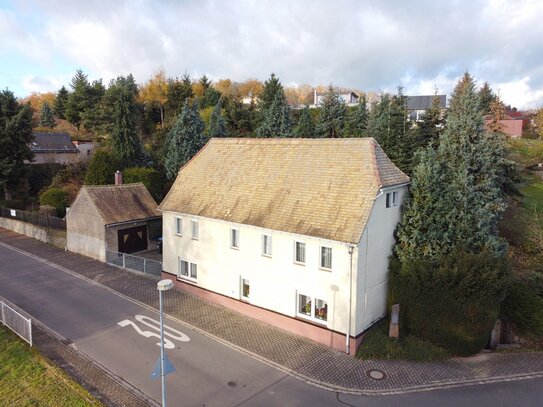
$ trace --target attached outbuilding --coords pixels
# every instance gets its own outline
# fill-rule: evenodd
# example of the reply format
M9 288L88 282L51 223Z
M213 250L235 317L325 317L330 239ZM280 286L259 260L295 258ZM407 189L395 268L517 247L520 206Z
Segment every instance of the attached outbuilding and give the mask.
M163 277L175 279L176 286L246 314L336 348L353 353L368 328L386 315L388 259L394 244L394 231L400 218L400 208L410 181L388 158L373 138L326 139L211 139L203 149L181 169L175 182L160 207L163 214Z
M67 250L106 262L106 251L125 253L132 253L144 251L150 247L154 229L160 228L161 216L157 209L157 204L145 186L141 183L133 184L98 186L83 186L66 217L67 225Z

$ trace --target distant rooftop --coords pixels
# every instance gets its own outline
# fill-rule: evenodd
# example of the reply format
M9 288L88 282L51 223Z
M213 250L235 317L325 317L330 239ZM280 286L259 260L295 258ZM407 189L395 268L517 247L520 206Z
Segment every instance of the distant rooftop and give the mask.
M65 133L57 133L35 132L33 133L34 139L30 144L31 150L35 153L79 153L79 151L70 138L69 134Z
M424 110L429 109L432 105L433 100L435 97L439 98L440 107L443 109L446 108L446 95L423 95L419 96L407 96L407 110Z

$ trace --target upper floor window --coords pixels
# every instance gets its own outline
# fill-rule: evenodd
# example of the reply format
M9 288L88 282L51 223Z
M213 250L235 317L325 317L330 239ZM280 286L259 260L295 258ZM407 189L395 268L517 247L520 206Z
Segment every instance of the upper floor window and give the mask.
M199 238L199 224L198 220L191 220L191 225L192 239L198 240Z
M232 228L231 230L230 228L230 242L231 248L239 249L239 230L237 229Z
M262 237L262 255L269 256L273 255L272 254L272 237L271 235L263 234Z
M332 248L330 247L321 246L320 267L326 269L331 269L332 267Z
M178 235L182 235L182 218L176 217L175 220L175 226L176 234Z
M295 253L295 261L296 263L305 264L305 242L295 241L295 245L294 249Z
M391 192L386 194L386 208L388 208L399 205L398 204L398 193L397 191L395 192Z

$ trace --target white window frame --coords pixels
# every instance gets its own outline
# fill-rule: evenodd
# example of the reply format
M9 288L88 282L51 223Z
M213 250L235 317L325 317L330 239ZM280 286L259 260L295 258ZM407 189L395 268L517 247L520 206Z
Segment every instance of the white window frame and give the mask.
M199 240L199 221L196 219L191 219L191 236L193 240Z
M333 251L331 246L321 245L319 249L319 268L323 270L330 271L332 270L333 264ZM323 260L323 249L329 249L330 251L330 267L325 266Z
M193 282L197 282L198 274L198 265L195 263L191 262L191 261L181 257L178 257L178 266L177 279L181 280L185 280ZM187 264L187 275L182 274L181 271L181 263L184 262ZM192 277L193 266L196 270L196 277Z
M249 301L250 299L250 280L242 276L241 279L240 296L242 300ZM245 296L244 291L245 282L249 283L247 285L249 289L249 292L247 296Z
M239 228L230 228L230 248L237 250L239 250L240 240L240 233ZM233 244L236 243L236 245ZM235 234L235 239L234 237Z
M301 318L303 318L317 323L326 325L328 321L329 310L328 301L322 299L312 295L308 295L307 293L297 291L296 294L296 315ZM324 305L321 309L326 309L326 319L320 318L318 316L315 308L315 304L318 300L324 303ZM300 312L301 300L301 295L309 299L309 314L305 312ZM303 308L307 307L307 302L306 304Z
M182 236L183 223L183 219L180 217L175 217L175 234L178 236Z
M294 263L300 265L305 265L306 263L306 256L307 252L306 251L306 242L301 240L295 240L294 243ZM298 244L302 244L303 246L303 261L298 260L297 255L298 253L297 248Z
M268 257L272 257L272 235L270 234L264 233L262 234L261 243L261 250L262 256Z
M386 208L390 208L393 207L398 206L398 200L399 194L398 196L398 191L393 191L386 193L386 202L385 204Z

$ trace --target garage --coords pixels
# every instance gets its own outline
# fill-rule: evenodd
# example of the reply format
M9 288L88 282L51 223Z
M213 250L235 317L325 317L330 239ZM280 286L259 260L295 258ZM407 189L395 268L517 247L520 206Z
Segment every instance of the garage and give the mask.
M125 229L118 230L118 252L123 253L128 253L128 254L137 252L147 250L148 246L147 231L147 224L142 226Z

